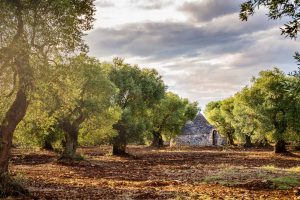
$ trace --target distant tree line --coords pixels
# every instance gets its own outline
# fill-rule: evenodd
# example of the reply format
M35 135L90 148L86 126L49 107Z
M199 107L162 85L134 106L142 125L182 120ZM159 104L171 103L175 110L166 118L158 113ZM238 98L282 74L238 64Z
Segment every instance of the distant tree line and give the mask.
M275 143L274 149L275 153L281 153L286 152L286 144L300 145L300 80L299 73L294 73L290 75L286 75L276 67L274 70L261 71L258 77L251 80L251 85L244 88L233 96L229 98L219 101L211 102L206 106L205 113L209 121L216 126L220 133L228 138L229 144L233 145L235 141L243 142L245 147L250 147L255 143L259 145L266 145L270 143Z

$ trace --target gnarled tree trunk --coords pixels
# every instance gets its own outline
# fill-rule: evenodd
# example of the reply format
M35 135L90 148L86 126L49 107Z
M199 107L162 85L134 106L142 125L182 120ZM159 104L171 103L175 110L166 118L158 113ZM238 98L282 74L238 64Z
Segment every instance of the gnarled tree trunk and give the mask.
M120 122L119 122L112 127L118 132L118 135L114 137L112 142L113 144L113 155L124 155L128 154L126 152L127 141L126 136L126 131L124 125Z
M250 147L254 146L253 145L251 141L251 136L249 135L245 135L245 142L243 146L247 148Z
M60 121L59 125L60 127L63 131L65 135L65 141L64 150L60 159L71 160L75 159L76 157L76 151L78 144L78 140L79 128L80 126L84 121L86 119L84 115L81 111L80 107L78 107L74 109L77 110L79 110L79 115L72 123L70 120L70 116Z
M13 103L7 112L4 119L1 124L0 129L0 142L1 140L0 149L0 197L14 196L28 194L28 190L21 185L17 182L12 179L9 174L8 169L10 154L12 143L13 134L16 128L19 123L25 116L28 105L26 94L23 88L19 88L18 93L17 91L16 97Z
M46 137L42 145L42 148L49 151L53 151L54 149L52 145L52 143L50 139L48 138L50 137Z
M13 134L16 128L20 121L24 118L28 105L26 94L24 90L24 88L20 88L18 91L15 99L9 110L8 110L2 123L0 127L0 138L1 142L0 151L0 172L1 174L9 172L8 171L8 166L12 141Z
M29 57L26 40L25 40L23 35L24 31L24 26L21 12L22 8L19 1L14 2L16 7L17 31L11 43L8 47L8 52L7 59L12 61L11 65L15 80L14 81L14 87L17 87L17 91L16 96L14 101L6 113L4 118L0 126L0 138L1 142L0 151L0 174L6 174L8 171L8 164L12 142L13 134L16 128L19 123L24 117L26 113L28 105L28 102L26 93L30 87L33 74L29 62ZM10 62L6 62L2 64L7 64ZM18 87L16 85L18 79Z
M20 122L24 117L26 113L28 106L27 92L31 89L32 85L32 81L33 75L32 69L29 63L29 49L28 44L24 35L24 26L22 16L22 7L19 1L14 1L16 8L15 14L17 23L17 31L10 45L6 49L9 54L5 55L6 59L0 63L7 65L12 68L14 79L13 86L16 90L16 94L15 99L9 108L5 115L3 120L0 125L0 196L3 197L14 195L26 194L29 192L18 183L16 182L9 176L8 167L12 142L13 134L16 128ZM15 94L13 89L9 96Z
M32 81L33 75L32 70L29 64L29 56L27 50L22 50L17 53L14 59L15 75L16 81L18 78L18 84L17 89L15 99L6 113L4 118L0 126L0 183L0 193L2 197L13 195L26 194L29 192L19 184L12 179L11 178L8 173L8 167L12 142L13 134L17 126L24 117L26 113L28 106L27 92L29 91L32 85ZM26 46L26 43L22 44Z
M280 140L278 140L275 145L274 148L274 152L277 153L286 153L287 151L286 146L286 142L282 139Z
M229 134L227 135L228 143L227 141L228 145L232 146L235 145L234 142L233 138L231 134Z
M154 131L152 132L153 136L153 140L152 141L151 146L159 148L163 147L163 141L162 137L160 133L156 131Z
M16 70L15 74L18 78L19 82L17 91L16 96L14 101L6 113L0 127L0 138L1 142L0 151L0 173L2 174L8 172L8 164L10 155L10 151L12 143L13 134L17 126L24 117L26 113L28 106L28 101L26 92L28 91L31 86L31 82L33 74L29 64L29 56L25 50L19 52L17 57L15 59L14 63Z
M67 120L63 120L61 123L61 127L65 134L65 145L63 153L61 159L74 159L76 155L76 150L78 145L78 141L79 127L84 121L85 119L84 115L81 113L79 117L72 123L71 122Z
M66 131L65 130L65 135L66 141L64 150L62 156L62 158L67 159L74 159L76 154L76 151L78 143L78 131L76 130L70 129Z

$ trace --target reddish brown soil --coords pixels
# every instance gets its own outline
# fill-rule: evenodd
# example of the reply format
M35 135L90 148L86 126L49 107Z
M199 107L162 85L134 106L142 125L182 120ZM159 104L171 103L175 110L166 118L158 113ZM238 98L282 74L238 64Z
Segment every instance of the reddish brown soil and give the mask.
M129 153L134 156L128 157L116 157L109 155L110 147L88 148L83 148L78 151L85 155L85 160L67 164L57 162L57 155L51 152L19 149L14 149L13 156L10 169L12 174L23 180L31 195L28 199L280 199L297 199L296 194L291 190L281 190L269 189L260 183L252 183L259 185L255 188L250 182L240 187L226 187L217 183L213 184L207 184L202 180L205 176L221 170L229 166L243 166L249 168L253 168L268 165L273 165L277 167L286 168L294 167L300 165L300 153L295 153L289 156L283 155L274 155L271 150L263 150L255 149L245 150L241 149L203 148L165 149L161 150L156 150L144 147L129 147ZM26 197L20 197L21 200ZM247 184L251 184L248 188Z

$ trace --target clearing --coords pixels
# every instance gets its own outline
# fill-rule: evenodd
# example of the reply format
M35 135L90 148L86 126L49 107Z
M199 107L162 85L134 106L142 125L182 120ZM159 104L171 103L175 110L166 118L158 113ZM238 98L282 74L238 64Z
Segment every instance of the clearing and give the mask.
M13 175L22 181L30 191L31 195L28 199L179 199L288 199L300 199L299 195L295 189L300 186L300 152L294 152L289 155L274 155L271 149L213 148L168 148L157 150L142 146L132 146L128 148L131 157L114 157L109 154L111 148L106 146L91 148L82 148L77 151L84 155L85 160L71 163L58 163L56 154L48 151L21 149L14 149L10 168Z

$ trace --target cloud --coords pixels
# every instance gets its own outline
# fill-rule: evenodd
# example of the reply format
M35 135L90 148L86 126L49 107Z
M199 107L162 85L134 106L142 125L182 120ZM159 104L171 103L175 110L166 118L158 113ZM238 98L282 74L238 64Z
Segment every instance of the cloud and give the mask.
M174 57L183 56L190 57L190 56L225 52L229 53L243 50L244 48L248 48L255 43L255 39L247 36L258 31L263 31L274 26L274 23L266 23L262 20L265 16L256 15L253 20L248 23L242 22L235 18L235 15L229 15L217 21L200 26L189 23L177 22L153 22L128 24L118 28L99 28L90 33L87 38L90 44L91 49L94 54L103 55L122 55L126 57L135 56L146 57L150 59L169 59ZM258 20L258 24L253 22Z
M115 5L112 1L106 0L96 0L95 4L96 6L101 8L106 7L114 7Z
M248 84L250 79L253 75L257 75L259 71L275 67L281 67L286 73L296 68L296 64L292 56L299 46L299 41L290 40L281 36L279 27L283 22L269 21L263 12L258 12L246 22L241 22L235 9L230 9L233 0L228 0L228 5L223 2L223 6L229 6L222 12L217 12L218 6L212 7L207 7L213 14L206 18L200 17L197 22L191 21L184 21L176 22L172 21L156 22L144 22L125 24L116 27L106 28L102 27L90 32L86 39L90 47L92 55L102 58L110 59L116 56L125 58L126 62L142 66L153 67L157 69L162 75L170 90L177 93L183 97L198 101L202 107L211 100L217 100L228 97L241 89L244 85ZM218 5L219 0L209 1L206 0L201 3L215 2ZM237 8L238 10L238 3L235 3Z
M239 5L244 1L238 0L226 0L226 2L218 0L201 0L203 1L193 2L186 2L181 6L178 9L186 14L191 17L193 21L202 22L207 22L222 16L234 13L237 13L239 10Z
M148 10L157 9L161 9L165 7L167 7L171 5L172 5L172 1L170 0L159 0L161 1L155 0L130 0L131 3L139 8Z

